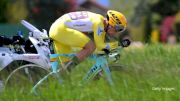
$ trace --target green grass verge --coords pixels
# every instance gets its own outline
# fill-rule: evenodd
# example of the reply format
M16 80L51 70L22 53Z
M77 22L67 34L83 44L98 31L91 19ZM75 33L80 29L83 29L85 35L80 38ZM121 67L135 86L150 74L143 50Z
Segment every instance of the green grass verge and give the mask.
M180 46L175 46L165 45L167 46L159 45L150 45L140 48L129 48L122 52L120 63L124 65L121 71L117 71L111 72L116 86L110 87L104 79L96 80L98 81L93 81L89 84L85 85L81 85L80 82L83 76L85 71L87 70L91 63L87 62L83 63L74 70L71 74L71 81L66 81L63 85L58 84L55 80L52 80L51 84L47 85L41 91L43 96L35 96L31 94L22 93L18 91L14 88L9 89L0 94L0 101L59 101L122 101L180 101L180 71Z

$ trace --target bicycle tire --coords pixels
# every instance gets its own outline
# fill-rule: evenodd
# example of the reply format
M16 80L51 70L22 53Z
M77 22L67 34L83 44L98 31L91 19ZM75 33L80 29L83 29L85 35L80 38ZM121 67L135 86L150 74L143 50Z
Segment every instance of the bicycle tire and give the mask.
M11 72L8 76L5 81L5 89L10 88L16 87L17 89L19 86L20 90L19 91L23 92L27 91L27 92L31 91L27 88L30 87L32 87L35 83L39 81L39 79L43 77L45 75L50 72L49 70L41 66L34 64L25 64L27 65L23 65L17 68ZM36 71L40 69L42 71ZM30 91L25 90L27 89Z

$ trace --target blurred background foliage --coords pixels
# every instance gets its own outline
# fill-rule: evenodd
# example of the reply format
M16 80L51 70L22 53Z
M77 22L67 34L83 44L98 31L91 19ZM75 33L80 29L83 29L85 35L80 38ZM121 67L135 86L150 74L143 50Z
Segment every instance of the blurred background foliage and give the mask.
M7 7L5 11L6 12L5 15L8 23L19 23L20 20L27 18L28 14L28 12L25 4L25 0L16 0L18 1L14 0L11 0L8 4L7 2Z
M135 41L147 42L156 43L160 42L165 43L171 43L173 44L179 42L180 31L177 29L180 29L180 18L179 9L180 0L104 0L106 1L100 0L94 0L95 1L104 1L99 4L103 6L103 2L109 3L109 6L106 6L107 9L112 9L117 10L123 13L127 17L128 21L128 29L125 33ZM10 33L9 30L3 30L6 28L4 27L9 25L14 26L14 29L19 30L24 27L15 28L16 24L20 24L20 19L25 19L27 20L41 29L45 29L49 30L50 25L59 17L64 14L68 12L80 10L88 10L99 13L105 16L105 11L102 7L100 8L94 6L88 7L91 5L90 1L94 1L92 0L0 0L0 34L12 33L12 29ZM78 3L81 1L85 2L87 3ZM164 30L168 28L170 30Z

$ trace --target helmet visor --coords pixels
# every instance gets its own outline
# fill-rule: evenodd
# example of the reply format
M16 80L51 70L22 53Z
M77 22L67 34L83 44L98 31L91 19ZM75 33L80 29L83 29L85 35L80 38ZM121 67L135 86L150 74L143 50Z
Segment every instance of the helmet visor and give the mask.
M121 24L119 25L116 24L115 27L116 32L123 32L125 29L126 28L122 25Z

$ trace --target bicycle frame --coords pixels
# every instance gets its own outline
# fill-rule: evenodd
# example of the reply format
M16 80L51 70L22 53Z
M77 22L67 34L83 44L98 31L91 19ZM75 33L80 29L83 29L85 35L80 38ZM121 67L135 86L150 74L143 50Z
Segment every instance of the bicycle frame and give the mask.
M30 30L29 37L30 41L32 42L36 49L37 50L37 54L16 54L11 51L5 48L3 52L6 54L1 56L5 56L9 59L8 62L2 62L4 63L3 67L0 68L0 70L4 68L11 62L15 60L25 60L30 62L41 66L45 68L51 68L52 70L52 72L51 72L45 76L32 88L31 92L36 94L36 89L39 85L43 83L43 81L47 79L50 75L54 75L61 84L63 81L63 80L59 74L60 71L62 67L61 62L59 64L59 61L50 62L50 59L55 58L59 58L60 56L65 57L70 57L68 58L75 56L75 54L50 54L49 46L48 42L44 41L43 38L43 37L48 38L47 33L44 29L43 32L40 31L35 27L29 23L23 20L22 23L22 24ZM84 77L82 82L85 84L86 83L93 79L100 71L102 71L104 72L108 82L111 85L113 85L113 82L110 70L108 64L108 58L113 58L121 51L110 54L101 54L103 55L93 54L88 57L96 62L95 63L93 66L92 66ZM5 58L0 56L0 60ZM1 62L0 64L1 66ZM7 57L8 56L10 57Z
M88 57L90 59L94 60L96 63L92 66L84 77L82 81L83 84L85 84L91 80L101 71L103 71L105 74L107 80L110 85L112 86L114 85L111 74L108 64L108 59L112 61L113 61L113 58L118 54L119 54L122 47L118 47L120 48L116 48L120 51L112 53L108 55L105 54L101 55L93 54ZM51 54L50 57L51 59L55 59L56 61L51 62L51 64L52 72L51 72L45 76L32 88L31 93L37 94L36 89L39 85L43 83L43 81L47 79L50 75L54 75L61 84L63 81L60 75L59 74L61 68L62 68L61 62L60 60L60 64L57 58L62 57L66 57L70 58L76 55L74 54Z

